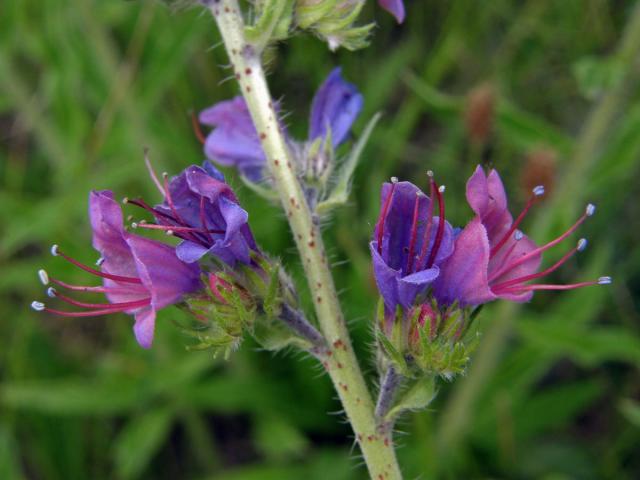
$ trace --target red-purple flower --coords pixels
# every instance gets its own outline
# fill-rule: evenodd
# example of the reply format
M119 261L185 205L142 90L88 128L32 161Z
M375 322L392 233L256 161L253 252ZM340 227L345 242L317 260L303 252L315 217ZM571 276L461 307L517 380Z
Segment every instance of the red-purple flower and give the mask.
M259 181L263 176L263 170L266 160L258 134L253 123L245 101L240 95L230 100L221 102L201 112L199 117L200 122L214 128L206 138L204 148L207 158L221 165L235 167L245 177L253 181ZM362 96L353 85L342 79L340 68L335 68L319 88L313 100L310 118L309 141L326 137L328 130L331 131L332 144L334 148L346 140L351 127L360 112L363 102ZM294 144L292 139L287 139Z
M84 309L80 311L65 311L49 308L40 302L32 302L33 309L70 317L81 317L102 315L119 312L125 312L135 317L134 332L138 343L145 348L149 348L153 341L156 311L166 306L179 302L184 295L195 291L203 287L200 280L200 267L196 264L187 264L177 259L174 247L124 231L122 210L109 191L92 191L89 198L89 212L93 233L93 246L101 255L98 270L81 263L61 251L56 244L52 249L53 255L62 257L82 269L103 279L103 286L90 286L72 285L51 277L43 269L39 273L42 282L46 284L53 283L66 290L103 293L109 303L89 303L70 298L51 286L48 291L48 295Z
M391 183L383 184L381 192L381 211L370 246L376 282L385 304L385 309L388 314L393 314L398 306L408 309L414 305L417 296L424 292L439 275L439 265L452 254L454 235L452 227L445 219L443 196L444 187L438 187L430 173L430 198L411 182L399 182L394 178ZM434 216L434 197L438 200L439 216Z
M525 302L530 300L535 290L563 290L598 284L607 284L611 282L610 277L602 277L596 281L578 283L569 285L533 284L529 282L552 273L574 254L586 248L586 240L582 239L556 263L543 271L539 271L542 253L566 239L596 210L590 203L579 220L564 233L550 242L540 247L517 229L538 196L544 193L542 185L533 189L532 195L521 214L514 221L507 207L507 199L501 179L494 169L487 176L479 165L467 184L467 199L476 216L456 238L454 252L441 266L440 275L433 285L434 295L439 303L447 305L458 302L460 306L470 306L482 304L500 298L517 302Z
M138 223L137 227L161 229L183 240L175 249L179 259L188 263L196 262L206 255L212 255L233 267L237 262L251 264L251 252L258 249L248 223L248 214L239 204L234 192L224 180L222 174L209 164L205 163L206 169L193 165L187 168L177 176L168 181L165 175L162 184L157 181L159 187L165 198L164 202L152 208L140 200L128 200L150 211L156 219L156 224Z
M393 15L396 19L399 24L403 23L405 16L405 9L403 0L378 0L379 5Z

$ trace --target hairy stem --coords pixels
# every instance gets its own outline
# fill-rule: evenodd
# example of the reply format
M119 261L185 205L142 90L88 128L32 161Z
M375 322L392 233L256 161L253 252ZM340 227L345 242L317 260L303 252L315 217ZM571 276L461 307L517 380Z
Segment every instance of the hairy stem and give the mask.
M390 437L377 431L373 402L354 353L342 314L324 248L318 223L309 208L296 175L296 169L280 128L261 62L260 53L245 37L245 26L237 0L208 0L204 2L215 18L241 90L250 112L267 158L267 163L299 251L313 298L314 306L321 329L331 349L323 363L335 387L354 432L372 479L399 480L401 476Z

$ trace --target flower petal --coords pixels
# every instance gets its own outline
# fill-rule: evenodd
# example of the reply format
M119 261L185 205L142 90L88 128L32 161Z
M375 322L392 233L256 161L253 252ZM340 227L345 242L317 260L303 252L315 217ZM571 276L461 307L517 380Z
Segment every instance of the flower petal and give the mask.
M405 9L403 0L378 0L379 5L393 15L396 19L399 24L403 23L405 16Z
M363 98L354 85L345 81L342 77L340 67L333 70L317 91L312 102L309 136L309 140L312 141L319 137L325 137L329 128L331 131L332 146L335 148L345 140L354 122L362 109Z
M440 303L449 305L458 300L462 306L476 305L490 301L496 298L489 288L487 273L490 249L486 231L479 218L475 217L463 230L456 239L454 252L440 267L440 275L434 283L434 295Z
M140 346L147 349L151 348L154 336L156 314L154 309L150 307L146 307L137 311L135 314L135 321L133 329L136 339Z

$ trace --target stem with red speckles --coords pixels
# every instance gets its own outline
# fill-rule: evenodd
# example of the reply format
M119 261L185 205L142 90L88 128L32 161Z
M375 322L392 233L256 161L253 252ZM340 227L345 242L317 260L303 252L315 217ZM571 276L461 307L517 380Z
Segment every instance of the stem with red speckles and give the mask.
M313 293L314 306L322 332L331 346L330 352L323 363L331 378L353 429L371 477L376 480L398 480L402 478L389 433L378 431L374 415L374 405L354 352L342 313L324 249L320 229L304 197L286 142L279 125L257 47L248 42L245 36L245 25L237 0L202 0L213 15L221 33L224 45L234 68L234 72L260 138L267 160L268 166L290 225L298 249L302 258L307 280Z

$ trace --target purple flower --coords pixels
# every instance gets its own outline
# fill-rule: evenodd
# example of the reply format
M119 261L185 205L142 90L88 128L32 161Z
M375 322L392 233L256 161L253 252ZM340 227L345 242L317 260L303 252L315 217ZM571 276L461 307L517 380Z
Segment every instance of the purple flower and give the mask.
M258 133L255 128L245 101L240 95L230 100L220 102L200 113L199 118L201 123L214 127L213 131L206 137L204 148L207 158L221 165L235 167L249 180L256 182L263 178L263 171L266 161ZM346 140L351 127L361 110L363 102L363 98L354 85L343 80L340 68L335 68L319 88L313 99L310 118L309 141L325 137L330 128L333 148ZM293 144L293 140L287 137L287 140Z
M405 16L405 9L403 0L378 0L379 5L393 15L396 19L399 24L403 23Z
M179 260L171 246L124 231L122 212L111 191L92 191L89 198L89 212L93 233L93 246L101 255L98 270L83 264L65 254L55 244L52 250L53 254L64 258L80 268L103 279L103 286L85 286L71 285L50 277L43 269L38 274L45 285L51 282L67 290L104 293L109 303L89 303L75 300L60 293L55 288L49 288L48 295L86 310L73 312L50 309L40 302L32 302L33 309L71 317L95 316L119 312L125 312L135 317L134 334L139 344L145 348L150 348L153 340L157 310L180 301L184 295L195 291L203 287L200 278L200 270L197 264L189 265Z
M176 250L179 259L188 263L196 262L205 255L213 255L232 267L238 262L250 265L251 261L250 251L257 251L257 246L248 224L248 214L240 205L231 187L224 182L224 177L211 165L205 163L206 169L193 165L187 168L162 187L165 198L164 202L151 210L157 220L157 225L138 224L139 227L155 228L165 230L182 239Z
M363 98L354 85L345 81L342 77L341 68L337 66L329 75L315 94L312 104L310 119L309 140L312 141L319 137L324 138L330 129L333 148L335 148L347 138L352 125L358 116L363 106Z
M578 221L559 237L540 247L521 232L518 227L538 196L545 192L542 186L535 187L523 211L514 221L508 209L505 191L498 173L493 169L487 176L479 165L467 183L467 200L476 215L455 240L455 251L441 266L440 276L434 283L434 295L441 304L451 304L457 301L462 306L478 305L500 298L517 302L530 301L535 290L550 289L565 290L589 285L610 283L610 277L602 277L596 282L585 282L567 285L529 284L529 281L542 277L556 270L572 255L586 247L586 240L582 239L554 265L538 273L543 252L556 245L573 233L596 208L590 203Z
M438 188L431 176L431 198L437 197L440 215L434 217L434 202L417 187L410 182L398 182L394 178L391 183L383 184L381 192L381 211L370 246L376 282L384 301L387 314L393 314L398 306L408 309L413 306L417 296L424 292L427 288L439 275L439 265L452 254L454 234L450 224L444 220L444 205L442 197L443 187Z
M204 146L204 150L207 157L221 165L236 167L245 177L255 181L259 180L266 160L258 135L245 102L241 95L229 100L220 102L213 106L202 111L199 116L200 123L216 128L207 136Z

